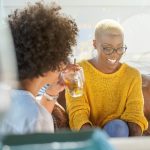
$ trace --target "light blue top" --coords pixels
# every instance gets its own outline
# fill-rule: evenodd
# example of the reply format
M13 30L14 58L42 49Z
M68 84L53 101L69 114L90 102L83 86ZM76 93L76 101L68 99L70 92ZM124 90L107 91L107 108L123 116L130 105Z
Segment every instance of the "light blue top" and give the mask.
M0 133L5 134L21 134L39 132L54 132L54 126L52 117L50 113L41 105L36 101L34 96L29 92L24 90L12 90L11 93L11 103L10 108L3 120L0 123Z

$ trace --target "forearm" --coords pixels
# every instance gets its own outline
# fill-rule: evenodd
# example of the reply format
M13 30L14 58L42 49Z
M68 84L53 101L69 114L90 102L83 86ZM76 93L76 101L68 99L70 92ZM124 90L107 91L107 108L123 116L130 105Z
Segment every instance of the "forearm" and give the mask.
M48 112L52 113L54 107L59 94L59 92L60 92L65 88L63 86L57 83L58 84L55 84L48 87L50 88L47 88L45 93L43 95L41 100L41 104L46 108ZM49 97L47 97L48 94Z
M55 101L48 101L45 96L43 96L40 103L42 105L46 108L48 112L52 113L55 103Z
M129 136L141 136L142 135L142 131L140 126L135 123L129 122L128 121L129 132Z

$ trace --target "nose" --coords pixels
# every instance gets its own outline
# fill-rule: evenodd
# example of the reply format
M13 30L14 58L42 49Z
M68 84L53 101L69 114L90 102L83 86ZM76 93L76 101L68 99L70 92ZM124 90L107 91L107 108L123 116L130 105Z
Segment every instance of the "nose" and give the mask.
M117 53L116 48L110 56L110 57L114 59L118 59L120 56L121 55Z

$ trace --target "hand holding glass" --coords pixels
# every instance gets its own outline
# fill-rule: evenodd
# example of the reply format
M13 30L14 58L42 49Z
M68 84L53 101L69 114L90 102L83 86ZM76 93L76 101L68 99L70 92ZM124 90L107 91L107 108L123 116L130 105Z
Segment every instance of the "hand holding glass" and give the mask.
M69 71L68 69L62 72L61 75L62 78L66 86L68 91L72 97L78 97L83 95L83 90L84 80L84 76L83 69L80 67L76 70L72 68Z

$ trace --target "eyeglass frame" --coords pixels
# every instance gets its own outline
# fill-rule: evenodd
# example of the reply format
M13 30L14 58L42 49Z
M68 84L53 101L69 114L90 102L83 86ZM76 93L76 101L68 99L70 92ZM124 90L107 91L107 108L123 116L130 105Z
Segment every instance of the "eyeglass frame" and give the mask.
M127 46L125 45L119 48L111 48L112 50L112 52L108 54L104 52L107 52L104 50L108 48L101 46L103 50L103 51L106 55L110 55L114 53L115 50L117 54L121 55L125 53L127 49ZM123 53L118 53L118 51L117 50L121 48L124 48L125 49Z

